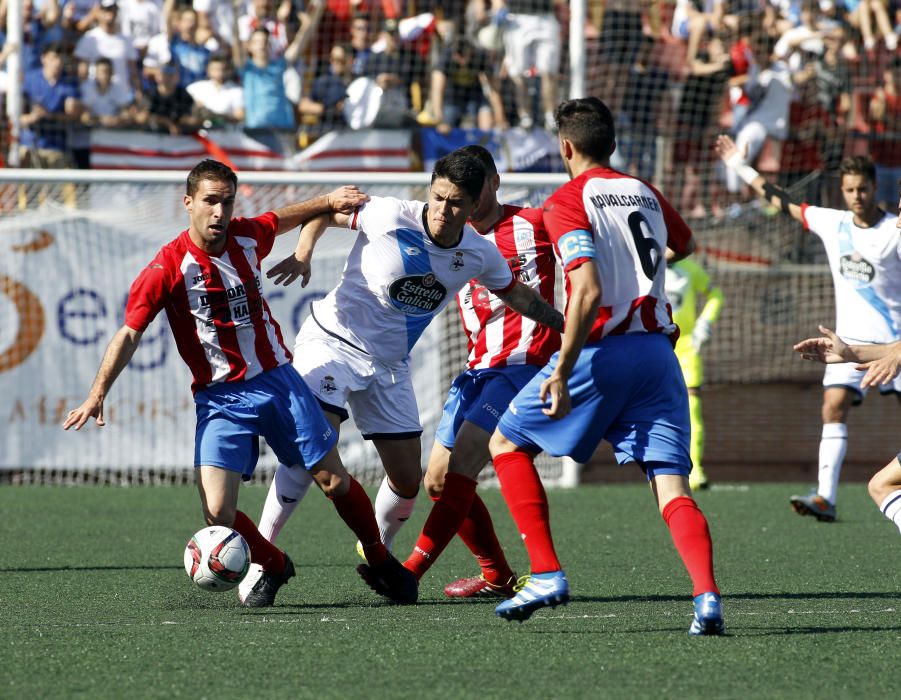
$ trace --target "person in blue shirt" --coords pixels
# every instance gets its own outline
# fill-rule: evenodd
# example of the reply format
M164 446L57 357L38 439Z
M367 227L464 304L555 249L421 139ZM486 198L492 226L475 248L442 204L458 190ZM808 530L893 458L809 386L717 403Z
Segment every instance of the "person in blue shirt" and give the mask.
M48 44L41 51L41 67L27 72L23 81L22 91L25 105L21 119L22 128L20 142L22 151L20 157L22 165L28 167L60 168L69 167L67 135L69 125L79 120L81 108L77 86L63 79L63 48L57 44Z

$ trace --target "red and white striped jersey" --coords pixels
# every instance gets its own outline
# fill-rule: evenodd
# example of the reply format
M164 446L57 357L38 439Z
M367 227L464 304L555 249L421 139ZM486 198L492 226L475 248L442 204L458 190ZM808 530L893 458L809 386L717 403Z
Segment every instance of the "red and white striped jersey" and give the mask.
M186 231L161 249L148 267L141 272L131 286L126 309L125 325L142 333L160 311L165 310L180 354L193 373L192 391L196 392L212 384L245 380L291 361L291 355L284 343L281 331L262 295L260 262L272 249L279 219L270 212L254 219L235 218L229 223L226 249L217 256L207 254L194 244Z
M473 279L459 293L457 298L463 324L468 336L469 354L468 367L472 369L526 364L545 365L551 356L561 346L559 333L520 314L506 306L501 299ZM556 264L552 245L543 224L541 210L505 205L502 217L493 228L482 235L494 243L511 266L514 276L520 281L538 291L549 304L554 305Z
M556 245L567 276L567 298L569 298L569 271L588 261L596 266L601 284L601 299L597 317L587 342L596 342L605 336L639 332L668 334L676 338L678 333L665 292L665 251L668 246L678 253L685 253L692 236L691 230L677 212L654 187L640 180L606 167L590 169L558 189L544 204L544 222L552 242Z

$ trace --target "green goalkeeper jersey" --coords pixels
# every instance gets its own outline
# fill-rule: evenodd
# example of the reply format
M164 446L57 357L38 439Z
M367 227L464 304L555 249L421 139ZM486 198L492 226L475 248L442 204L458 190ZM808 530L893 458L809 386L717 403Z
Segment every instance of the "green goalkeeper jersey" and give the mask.
M698 319L703 318L712 325L719 316L723 301L722 291L713 285L707 272L690 257L667 266L666 274L665 289L672 308L674 322L680 327L680 338L690 338ZM704 306L698 314L699 296L704 298Z

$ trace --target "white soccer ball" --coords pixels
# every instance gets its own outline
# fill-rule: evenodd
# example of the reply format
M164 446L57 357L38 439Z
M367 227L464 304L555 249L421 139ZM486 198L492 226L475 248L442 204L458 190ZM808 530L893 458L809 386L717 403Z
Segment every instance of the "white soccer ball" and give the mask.
M198 531L187 544L184 553L184 564L187 574L200 588L210 591L227 591L237 586L247 574L251 561L251 554L248 544L240 534L231 528L220 526L208 526Z

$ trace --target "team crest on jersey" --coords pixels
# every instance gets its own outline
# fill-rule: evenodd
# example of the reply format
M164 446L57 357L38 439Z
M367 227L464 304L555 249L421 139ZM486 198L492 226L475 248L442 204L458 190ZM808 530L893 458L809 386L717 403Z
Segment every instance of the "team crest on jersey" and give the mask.
M463 251L456 251L450 263L450 270L456 272L464 267Z
M320 390L322 394L329 395L334 394L338 389L333 376L327 375L320 381Z
M404 248L404 252L411 257L419 255L421 251L418 247L412 246L408 246Z
M409 315L426 315L435 312L447 296L447 290L431 271L423 275L409 275L397 279L388 287L388 295L394 307Z
M839 269L840 273L845 279L854 284L861 285L871 284L876 276L876 271L874 266L856 251L850 253L842 256L839 260Z

